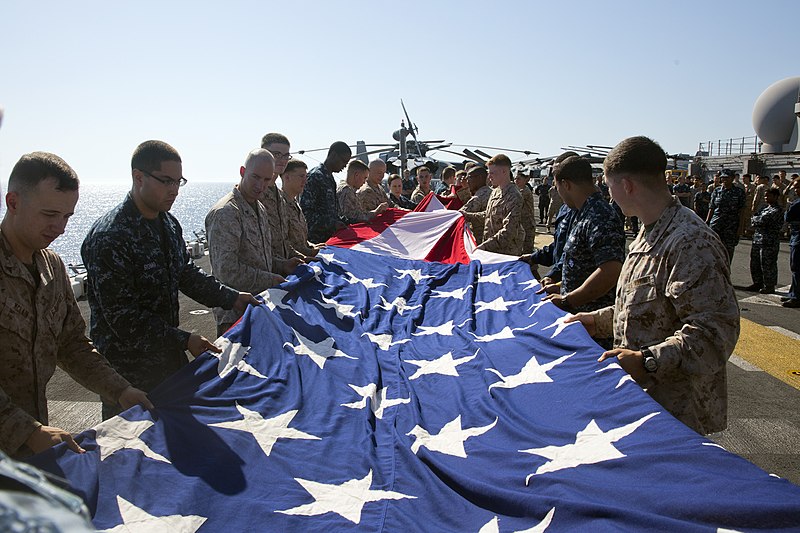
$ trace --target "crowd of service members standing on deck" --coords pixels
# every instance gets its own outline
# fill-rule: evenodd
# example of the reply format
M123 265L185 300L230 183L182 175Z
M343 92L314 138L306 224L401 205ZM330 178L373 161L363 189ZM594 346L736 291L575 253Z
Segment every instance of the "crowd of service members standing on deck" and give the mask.
M35 153L24 156L12 171L0 235L1 294L4 300L0 340L13 357L0 371L0 448L20 457L64 441L80 453L68 432L48 426L44 391L57 362L82 384L102 395L104 419L138 403L152 409L146 393L188 362L188 356L221 349L203 336L179 329L178 291L212 308L220 335L251 305L259 305L253 295L279 284L302 262L314 261L327 239L348 224L370 221L388 208L411 209L431 192L432 168L421 167L405 176L391 175L385 190L386 164L379 160L366 164L354 159L347 143L333 142L324 162L313 168L290 156L290 141L280 133L269 133L239 168L239 183L207 213L206 224L212 273L204 273L188 256L180 225L169 211L185 181L179 152L163 141L146 141L135 149L131 162L131 190L118 206L96 221L80 250L87 269L91 344L83 333L85 325L72 296L61 259L45 248L63 231L78 199L78 178L68 164L53 154ZM543 300L577 314L566 320L580 321L606 350L600 359L612 357L674 415L701 434L722 429L726 423L725 364L739 335L738 309L730 280L729 262L740 231L752 231L761 266L755 283L774 290L772 261L778 219L788 195L800 189L797 177L789 189L781 181L779 194L768 187L739 190L734 177L723 172L707 198L704 183L687 192L684 182L665 186L665 152L652 140L637 136L622 142L605 158L603 179L597 179L589 162L572 152L555 159L552 188L537 186L539 223L553 224L553 244L535 248L536 203L526 175L513 176L510 158L500 154L483 164L444 169L438 191L444 201L459 204L481 250L519 257L541 278ZM791 230L793 284L788 303L796 307L800 218L796 199L785 213ZM644 227L625 254L625 220ZM741 210L750 201L752 214L740 228ZM346 169L346 179L337 185L334 174ZM685 207L687 197L700 218Z

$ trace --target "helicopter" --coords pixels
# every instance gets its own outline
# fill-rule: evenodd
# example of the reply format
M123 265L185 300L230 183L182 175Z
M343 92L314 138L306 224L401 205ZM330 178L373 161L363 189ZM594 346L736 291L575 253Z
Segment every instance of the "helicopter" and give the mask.
M453 166L460 170L467 162L472 161L482 165L493 156L483 150L491 150L499 152L519 153L527 156L538 155L538 152L479 145L454 144L443 139L433 140L422 140L418 137L419 127L412 122L402 99L400 100L404 116L400 123L400 128L392 133L393 143L385 143L369 144L363 141L359 141L349 147L356 149L353 157L367 163L369 156L376 154L387 164L387 169L392 173L396 172L402 175L405 170L412 170L422 166L426 166L435 172L448 166ZM463 158L461 162L449 161L438 158L430 157L433 152L442 152L459 156ZM327 149L315 149L313 150L299 150L298 154L320 151ZM460 152L454 149L461 148Z

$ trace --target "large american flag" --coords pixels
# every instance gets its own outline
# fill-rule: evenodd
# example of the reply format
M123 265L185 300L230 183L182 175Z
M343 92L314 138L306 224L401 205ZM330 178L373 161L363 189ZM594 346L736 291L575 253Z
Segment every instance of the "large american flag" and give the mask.
M433 209L426 213L392 213L340 235L315 264L300 267L286 283L263 294L265 305L249 309L241 321L217 342L222 354L205 353L152 392L155 412L135 408L82 433L77 439L87 454L73 454L62 445L34 459L37 464L65 477L87 502L97 529L112 531L438 531L467 532L612 531L744 531L800 528L800 488L769 474L685 427L655 402L614 362L597 363L601 350L578 324L564 324L565 313L535 294L538 285L526 265L507 257L477 252L458 212Z

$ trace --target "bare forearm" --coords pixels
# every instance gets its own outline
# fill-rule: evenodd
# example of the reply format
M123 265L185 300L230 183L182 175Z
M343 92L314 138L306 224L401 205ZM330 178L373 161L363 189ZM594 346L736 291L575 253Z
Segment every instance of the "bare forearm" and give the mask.
M586 280L581 286L569 293L569 303L571 306L578 307L593 301L604 295L616 285L623 264L618 261L609 261L599 266Z

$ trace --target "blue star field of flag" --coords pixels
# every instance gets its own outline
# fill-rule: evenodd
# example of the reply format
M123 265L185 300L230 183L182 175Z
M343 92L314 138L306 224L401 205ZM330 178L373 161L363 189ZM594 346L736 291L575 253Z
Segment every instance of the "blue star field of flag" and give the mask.
M249 309L239 324L216 342L223 353L202 355L150 394L157 408L152 414L136 407L81 434L77 440L88 452L80 456L60 446L35 458L33 462L66 478L87 501L96 527L102 530L224 531L436 531L469 532L578 531L746 531L800 528L800 488L757 468L682 425L657 404L614 362L597 363L601 350L578 324L564 324L564 313L534 293L538 286L525 263L511 262L490 265L417 262L328 247L315 264L301 266L286 283L263 294L265 305Z

